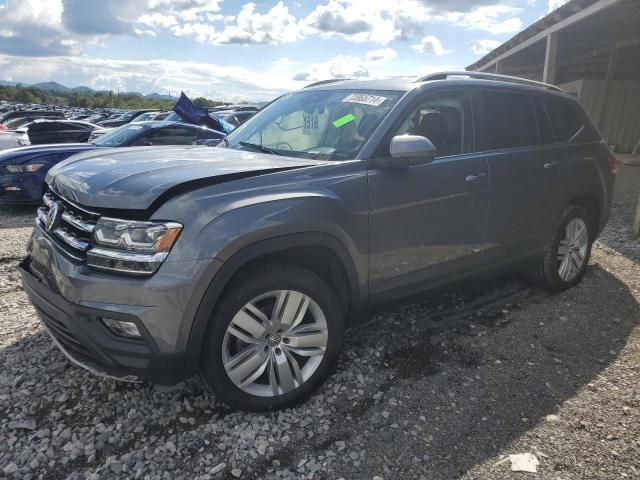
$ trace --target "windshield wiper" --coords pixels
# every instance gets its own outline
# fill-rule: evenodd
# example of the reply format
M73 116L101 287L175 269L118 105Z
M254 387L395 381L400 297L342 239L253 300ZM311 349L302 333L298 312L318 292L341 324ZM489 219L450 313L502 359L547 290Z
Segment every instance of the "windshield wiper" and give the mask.
M274 155L278 154L273 150L269 148L262 145L250 143L251 142L240 141L242 142L239 142L240 145L248 148L252 148L261 152Z

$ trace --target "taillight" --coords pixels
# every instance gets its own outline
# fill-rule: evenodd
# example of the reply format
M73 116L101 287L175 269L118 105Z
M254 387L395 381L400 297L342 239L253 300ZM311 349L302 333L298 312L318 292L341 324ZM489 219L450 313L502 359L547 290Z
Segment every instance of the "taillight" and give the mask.
M0 131L6 131L7 129L7 127L5 125L1 124L0 125Z
M608 160L610 168L612 175L616 175L617 173L617 160L615 156L614 156L612 152L609 152L608 156Z

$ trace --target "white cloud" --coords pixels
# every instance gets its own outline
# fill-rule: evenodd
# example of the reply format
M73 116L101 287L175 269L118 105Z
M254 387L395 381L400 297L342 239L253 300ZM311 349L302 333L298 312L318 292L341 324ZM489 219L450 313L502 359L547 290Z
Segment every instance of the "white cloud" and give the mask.
M412 45L412 49L416 52L422 54L426 54L443 55L450 52L450 50L445 50L440 40L436 37L432 35L422 37L422 40L417 44Z
M548 11L549 13L553 11L562 6L568 2L568 0L548 0Z
M493 34L510 33L521 31L523 27L521 19L513 15L521 10L513 6L496 4L488 6L480 7L470 12L449 14L445 18L446 21L456 24L466 29L487 31Z
M221 66L216 64L196 62L164 60L138 60L98 59L81 56L75 57L53 57L44 62L34 62L27 58L0 55L0 67L4 79L17 79L27 83L54 80L69 86L85 85L98 90L153 92L175 94L182 90L191 95L231 101L237 101L245 99L255 101L271 99L285 92L296 88L296 83L291 80L289 71L284 72L281 68L274 67L262 72L260 76L245 67L235 66Z
M501 45L501 42L493 40L487 39L481 39L479 40L474 40L470 43L470 47L473 52L477 55L484 55L488 53L496 48Z
M289 11L287 5L280 1L264 15L254 11L256 6L253 2L245 4L233 23L228 24L220 34L216 36L215 43L281 43L294 42L301 38L297 20Z
M391 48L386 48L380 49L370 51L366 53L365 57L368 61L373 62L378 62L380 63L389 61L395 58L397 54L395 50Z
M303 82L309 82L335 78L366 78L370 76L368 68L358 57L346 55L339 55L326 62L311 65L308 69L298 72L293 76L293 80Z

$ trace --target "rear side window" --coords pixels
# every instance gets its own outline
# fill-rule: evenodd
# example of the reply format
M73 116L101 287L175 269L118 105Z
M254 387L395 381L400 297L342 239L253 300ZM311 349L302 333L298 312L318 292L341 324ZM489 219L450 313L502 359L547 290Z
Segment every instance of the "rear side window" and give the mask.
M557 141L566 141L574 137L583 126L582 121L576 107L572 101L557 97L547 96L544 100L546 107L548 111Z
M484 107L484 119L483 123L484 137L484 146L486 150L493 150L538 145L538 131L534 109L533 97L529 95L514 93L506 91L484 91L482 95Z

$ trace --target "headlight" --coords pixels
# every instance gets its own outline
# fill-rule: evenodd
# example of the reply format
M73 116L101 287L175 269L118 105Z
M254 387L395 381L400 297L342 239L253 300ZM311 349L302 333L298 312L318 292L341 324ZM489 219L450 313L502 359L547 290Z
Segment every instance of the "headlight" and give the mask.
M34 172L38 170L44 166L44 164L21 164L19 165L5 165L5 167L9 173L19 173Z
M93 234L92 243L93 247L87 253L87 264L98 269L136 274L151 274L155 272L166 258L182 230L182 225L175 222L144 222L120 220L111 218L100 218L96 224Z

